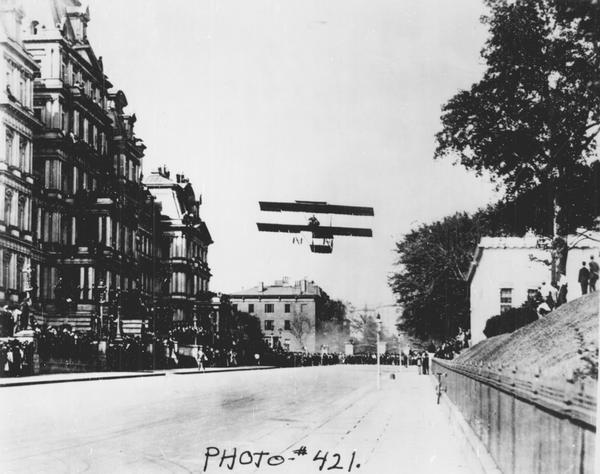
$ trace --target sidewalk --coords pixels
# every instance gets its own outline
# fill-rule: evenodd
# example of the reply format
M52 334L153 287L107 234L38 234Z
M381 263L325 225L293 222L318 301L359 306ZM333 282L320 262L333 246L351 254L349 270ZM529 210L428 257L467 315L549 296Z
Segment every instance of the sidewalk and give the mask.
M0 388L33 385L74 382L79 382L122 379L149 377L156 377L170 375L183 375L194 374L198 375L214 373L256 370L263 370L277 368L270 366L242 366L238 367L213 367L207 368L204 372L200 371L196 368L153 370L132 372L96 372L74 373L46 374L30 376L5 378L0 378Z
M461 436L452 430L447 421L444 410L437 404L431 378L420 374L413 368L386 367L382 368L381 390L375 390L375 377L371 387L357 391L350 397L334 401L328 409L330 415L325 421L312 424L310 419L304 421L305 427L293 436L297 439L293 443L284 434L280 435L281 454L287 457L301 446L305 444L312 454L285 465L287 474L316 472L313 456L318 449L341 459L344 467L348 467L350 458L354 461L351 471L366 474L395 474L400 473L423 474L479 474L484 472L476 455L457 437Z
M202 374L214 373L231 372L238 371L261 370L275 369L278 367L272 366L241 366L239 367L214 367L206 368L205 371L198 370L198 368L194 368L178 369L165 371L166 374L184 375L195 374L199 375Z

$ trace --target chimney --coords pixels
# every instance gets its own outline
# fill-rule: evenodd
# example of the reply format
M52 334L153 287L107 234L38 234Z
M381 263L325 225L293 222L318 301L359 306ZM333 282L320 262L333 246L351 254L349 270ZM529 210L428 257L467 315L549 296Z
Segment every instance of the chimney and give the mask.
M304 280L301 280L301 291L303 294L307 292L307 283L306 279L302 279Z
M167 178L165 179L170 179L170 170L169 172L166 166L167 165L163 165L162 172L163 177Z
M87 40L87 25L90 19L89 11L89 7L84 10L82 6L68 6L67 9L67 15L73 28L76 40L80 42L83 42Z
M262 293L263 292L265 291L264 282L261 281L259 284L259 289Z

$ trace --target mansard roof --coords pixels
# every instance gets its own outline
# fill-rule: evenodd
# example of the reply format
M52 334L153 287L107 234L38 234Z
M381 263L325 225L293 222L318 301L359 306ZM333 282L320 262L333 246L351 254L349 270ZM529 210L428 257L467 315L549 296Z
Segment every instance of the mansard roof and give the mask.
M168 171L164 168L151 172L150 175L144 178L143 183L162 205L162 214L169 222L169 226L186 226L195 230L200 236L203 241L209 244L213 242L208 229L205 223L199 216L199 208L201 201L196 199L195 193L191 184L183 175L177 175L176 181L172 180Z
M103 81L107 89L112 86L103 72L102 57L97 57L86 36L78 39L69 15L82 17L88 23L90 16L88 7L84 7L79 0L28 0L25 5L25 19L23 24L27 29L35 22L37 34L28 33L26 41L51 41L64 40L89 66L91 71L98 75Z

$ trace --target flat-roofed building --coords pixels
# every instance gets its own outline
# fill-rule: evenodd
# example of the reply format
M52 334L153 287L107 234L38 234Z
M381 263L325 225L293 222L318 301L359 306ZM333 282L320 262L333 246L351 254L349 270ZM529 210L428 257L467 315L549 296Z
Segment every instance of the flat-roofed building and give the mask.
M316 329L318 312L325 298L323 290L312 281L304 279L291 284L286 279L276 281L271 285L260 284L251 288L230 294L230 301L234 308L242 312L246 312L258 317L267 343L272 347L280 345L284 350L293 352L304 351L314 352L320 349L316 345Z

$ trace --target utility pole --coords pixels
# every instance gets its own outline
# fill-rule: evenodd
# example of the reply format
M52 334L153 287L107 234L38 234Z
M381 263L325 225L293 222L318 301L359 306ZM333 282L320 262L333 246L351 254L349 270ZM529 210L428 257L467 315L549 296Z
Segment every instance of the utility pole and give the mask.
M377 329L376 328L377 341L376 345L377 349L376 351L377 355L377 390L380 390L381 369L380 362L380 331L381 325L382 323L380 314L378 313L376 317Z

